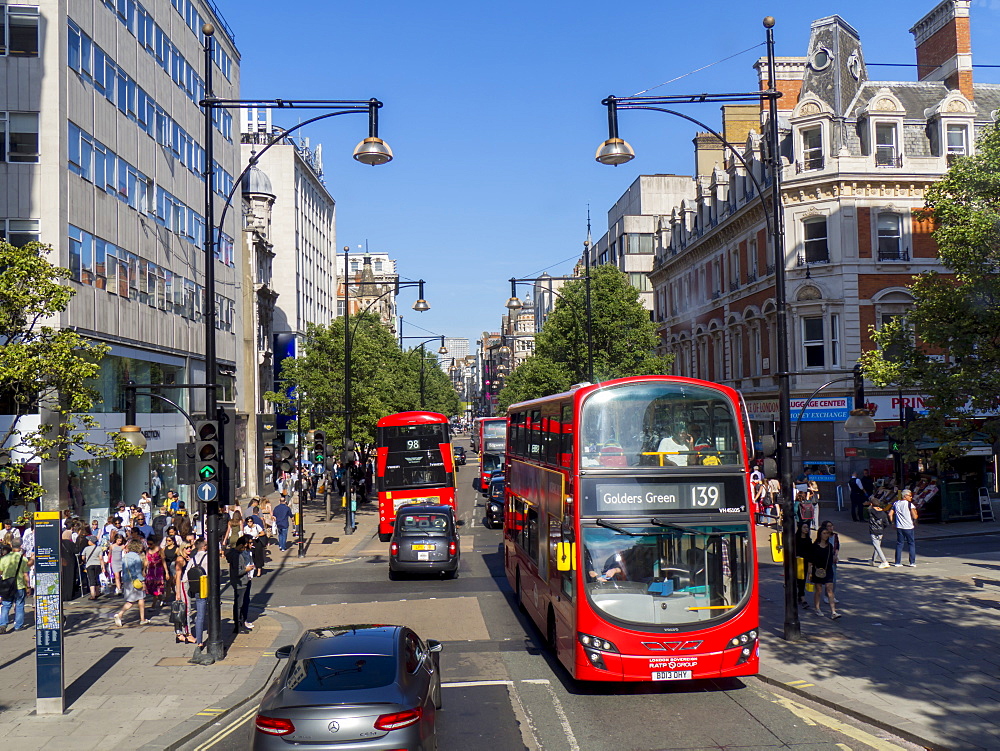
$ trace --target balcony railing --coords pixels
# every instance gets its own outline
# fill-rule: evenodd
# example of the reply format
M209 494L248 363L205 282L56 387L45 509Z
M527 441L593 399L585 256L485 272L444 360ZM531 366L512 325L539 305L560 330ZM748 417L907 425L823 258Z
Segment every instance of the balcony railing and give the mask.
M746 280L747 284L750 284L756 282L758 278L756 271L747 274Z
M771 275L775 273L776 269L775 265L773 264L767 264L766 269L766 275Z
M825 167L825 160L823 156L807 159L801 162L796 161L795 164L796 173L800 173L808 171L820 170Z
M879 168L901 168L903 165L903 159L902 154L894 154L880 153L876 152L875 162L875 166Z
M910 257L908 249L903 250L879 249L878 254L878 261L895 261L906 262L910 261Z
M811 264L825 264L830 263L829 257L809 258L804 254L799 253L797 257L797 266L800 267L807 266Z
M729 290L731 292L735 292L740 289L740 284L738 280L730 281Z

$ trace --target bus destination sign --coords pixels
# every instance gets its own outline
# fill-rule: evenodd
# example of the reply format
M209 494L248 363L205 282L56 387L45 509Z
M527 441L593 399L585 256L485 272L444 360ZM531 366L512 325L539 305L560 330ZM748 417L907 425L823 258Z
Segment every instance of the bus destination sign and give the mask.
M745 511L745 506L738 497L733 499L737 505L734 509L728 506L724 483L714 482L666 483L649 483L632 482L628 483L597 483L591 486L585 494L585 506L595 514L632 515L650 513L668 513L674 511L734 512Z

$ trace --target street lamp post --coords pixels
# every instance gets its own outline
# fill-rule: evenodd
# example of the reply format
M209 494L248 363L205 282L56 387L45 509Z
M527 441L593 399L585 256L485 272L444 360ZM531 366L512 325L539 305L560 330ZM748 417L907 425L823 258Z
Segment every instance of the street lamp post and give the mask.
M585 273L583 277L573 276L555 277L513 278L509 280L511 287L511 295L507 302L505 307L513 312L521 309L523 305L517 296L516 289L517 284L528 284L548 292L567 303L579 326L580 321L573 305L562 295L554 289L542 287L541 282L560 281L585 281L585 331L587 343L587 380L591 383L595 382L593 360L591 286L589 255L589 241L584 241Z
M368 114L370 134L355 147L353 158L361 163L373 166L386 163L393 158L392 151L378 135L378 110L383 106L379 100L256 100L222 99L215 96L213 90L213 57L214 25L206 23L202 28L204 39L204 98L198 103L204 109L205 185L205 239L204 243L206 415L211 419L220 419L216 379L218 369L215 334L216 323L214 258L217 236L221 237L227 211L246 174L267 150L296 130L319 120L346 114ZM260 106L322 110L327 111L273 135L263 149L251 159L228 193L217 224L215 220L214 189L214 110L229 108L246 109ZM204 653L208 660L222 660L226 654L221 631L221 611L220 564L219 557L213 554L208 557L207 566L209 593L207 604L207 637ZM220 541L219 518L219 498L205 503L205 527L210 551L218 550ZM220 473L224 479L229 471L223 455L220 459Z
M421 364L420 365L419 391L420 395L420 407L422 411L425 407L425 375L424 371L425 363L425 354L424 345L429 342L440 339L440 346L438 350L438 354L447 354L448 350L444 345L445 335L435 335L435 336L425 339L419 343ZM420 336L404 336L400 335L399 338L401 348L404 339L420 339Z
M352 463L356 454L352 434L352 404L351 381L352 377L351 356L352 343L354 334L350 327L350 246L344 246L344 413L344 448L342 456L342 465L353 467ZM417 301L413 304L413 309L418 312L425 312L431 308L424 297L424 280L410 281L399 281L397 278L392 289L385 291L369 303L369 307L386 295L393 292L397 295L402 288L417 286L419 290ZM352 478L348 476L346 484L345 509L345 534L352 534L355 530ZM377 285L385 287L384 283L356 281L355 286Z
M609 136L598 149L595 158L599 163L617 166L635 158L634 150L618 134L618 110L637 109L661 112L686 119L709 132L744 166L760 197L775 260L775 287L779 424L778 456L781 478L783 509L782 543L786 553L784 557L784 638L793 642L801 637L795 588L796 572L793 554L794 522L792 491L792 423L790 411L790 391L788 349L787 308L785 285L786 261L785 257L781 181L782 166L780 153L777 101L783 94L778 90L775 67L774 17L768 16L762 20L765 27L769 80L767 89L756 92L658 96L608 97L602 101L608 112ZM688 115L665 107L670 105L712 102L729 103L759 103L763 100L768 103L769 125L766 140L772 202L767 204L762 187L738 149L710 127Z

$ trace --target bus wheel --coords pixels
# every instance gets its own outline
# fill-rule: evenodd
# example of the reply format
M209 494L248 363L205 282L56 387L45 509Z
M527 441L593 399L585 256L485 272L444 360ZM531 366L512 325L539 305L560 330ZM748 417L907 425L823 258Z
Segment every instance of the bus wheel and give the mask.
M385 533L379 532L378 534L380 542L385 543L389 542L391 538L391 533Z
M558 651L556 627L556 623L553 610L550 608L548 612L546 632L546 641L548 647L554 656L558 657Z

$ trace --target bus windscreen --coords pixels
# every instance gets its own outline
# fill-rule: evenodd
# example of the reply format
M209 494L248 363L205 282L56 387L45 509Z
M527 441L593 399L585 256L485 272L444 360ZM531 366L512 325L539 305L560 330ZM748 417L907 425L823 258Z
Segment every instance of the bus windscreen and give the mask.
M441 444L448 442L446 426L438 425L412 425L381 428L383 444L387 450L384 484L385 489L402 489L414 487L427 487L450 484L450 476L445 467L442 455Z

